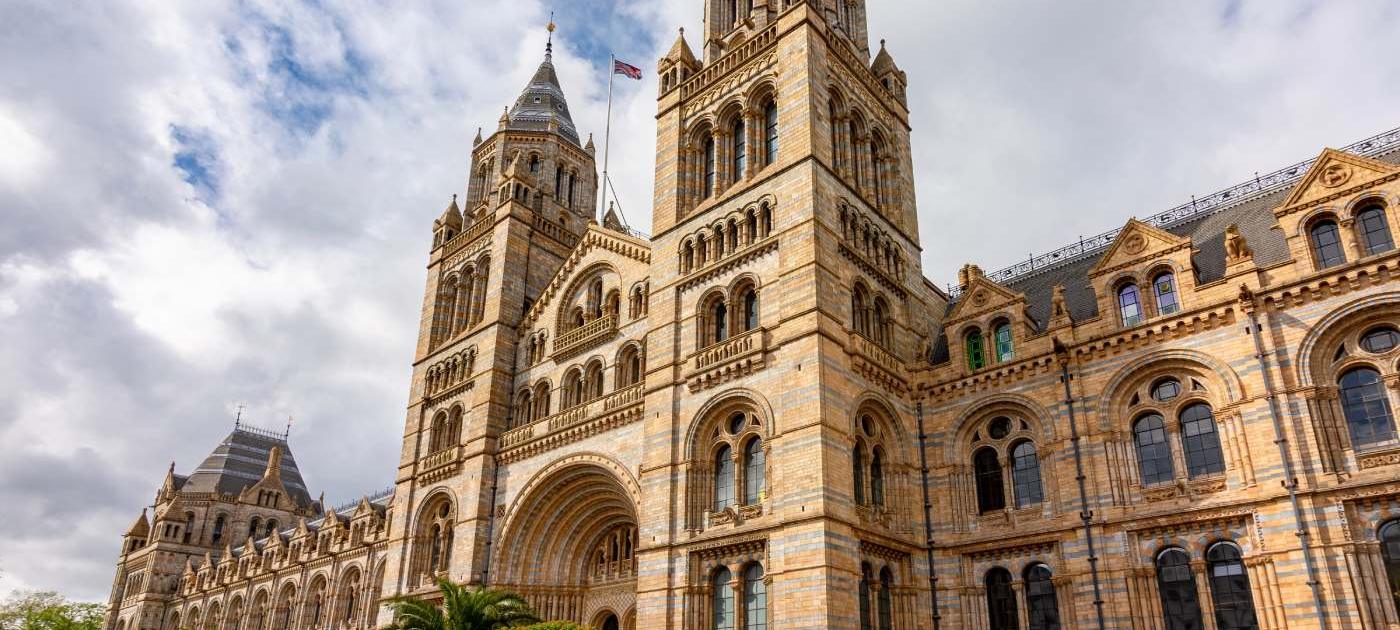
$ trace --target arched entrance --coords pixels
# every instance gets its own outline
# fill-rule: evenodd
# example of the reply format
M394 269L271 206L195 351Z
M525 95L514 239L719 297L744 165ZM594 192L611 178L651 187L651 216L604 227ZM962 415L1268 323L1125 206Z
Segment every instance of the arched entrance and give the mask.
M503 526L498 555L494 560L492 584L522 593L543 619L571 621L603 628L630 630L631 625L613 611L629 611L635 604L636 566L636 484L619 464L598 456L582 456L556 463L537 475L514 503Z

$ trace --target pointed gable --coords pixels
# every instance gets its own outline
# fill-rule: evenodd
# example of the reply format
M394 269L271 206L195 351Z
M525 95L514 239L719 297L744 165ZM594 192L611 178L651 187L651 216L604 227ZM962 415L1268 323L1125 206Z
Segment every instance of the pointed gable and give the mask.
M589 254L595 249L600 249L649 265L651 258L650 241L603 227L591 222L575 247L526 314L520 325L521 329L528 329L553 307L556 300L561 299L560 295L572 282L576 273L589 267L585 263Z
M1006 310L1008 306L1015 307L1018 303L1022 308L1014 308L1015 312L1020 312L1025 304L1025 298L1023 294L1011 290L987 278L976 265L966 265L962 273L965 279L961 296L945 320L951 324L978 317L996 310Z
M1130 220L1120 231L1108 249L1090 271L1089 276L1094 277L1125 268L1152 258L1159 257L1184 249L1189 251L1191 240L1188 236L1180 236L1153 226L1134 218Z
M1377 160L1328 148L1323 150L1306 174L1293 188L1281 207L1288 208L1327 197L1354 186L1400 171L1400 167Z

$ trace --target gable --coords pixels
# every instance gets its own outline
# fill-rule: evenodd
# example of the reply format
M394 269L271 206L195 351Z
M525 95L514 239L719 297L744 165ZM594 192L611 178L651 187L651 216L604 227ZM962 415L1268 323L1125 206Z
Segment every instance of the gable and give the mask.
M1128 223L1123 227L1108 249L1089 272L1091 277L1127 266L1184 247L1189 247L1192 240L1188 237L1176 235L1136 219L1130 219Z
M962 319L975 317L982 314L996 310L1017 302L1024 302L1024 295L1017 293L990 280L979 273L970 278L960 297L946 319L947 323L954 323Z
M1289 207L1310 202L1330 196L1347 187L1356 185L1400 170L1396 166L1380 161L1328 148L1321 153L1307 173L1294 187L1281 207Z
M526 314L520 325L522 329L527 328L540 319L572 284L577 274L592 268L594 261L589 259L589 255L595 248L610 252L604 259L615 256L630 259L650 265L651 253L649 242L634 237L611 231L590 223L587 230Z

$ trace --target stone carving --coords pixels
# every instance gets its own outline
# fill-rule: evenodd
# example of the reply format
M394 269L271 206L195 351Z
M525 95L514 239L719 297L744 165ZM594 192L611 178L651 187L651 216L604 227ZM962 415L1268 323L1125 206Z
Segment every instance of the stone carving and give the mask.
M1331 188L1335 188L1343 185L1349 180L1352 174L1352 170L1348 165L1335 162L1326 166L1320 175L1319 180L1324 187Z
M1232 263L1239 262L1252 257L1252 251L1248 245L1245 237L1241 234L1237 225L1231 224L1226 228L1225 235L1225 244L1227 255L1227 262Z

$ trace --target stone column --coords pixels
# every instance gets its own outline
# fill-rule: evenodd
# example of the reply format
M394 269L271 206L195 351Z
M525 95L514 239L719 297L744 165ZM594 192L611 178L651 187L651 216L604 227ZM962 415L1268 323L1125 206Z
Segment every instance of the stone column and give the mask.
M1206 562L1202 559L1194 559L1189 563L1194 576L1199 606L1204 624L1202 630L1217 630L1216 621L1213 613L1214 609L1213 594L1210 587L1210 582Z

